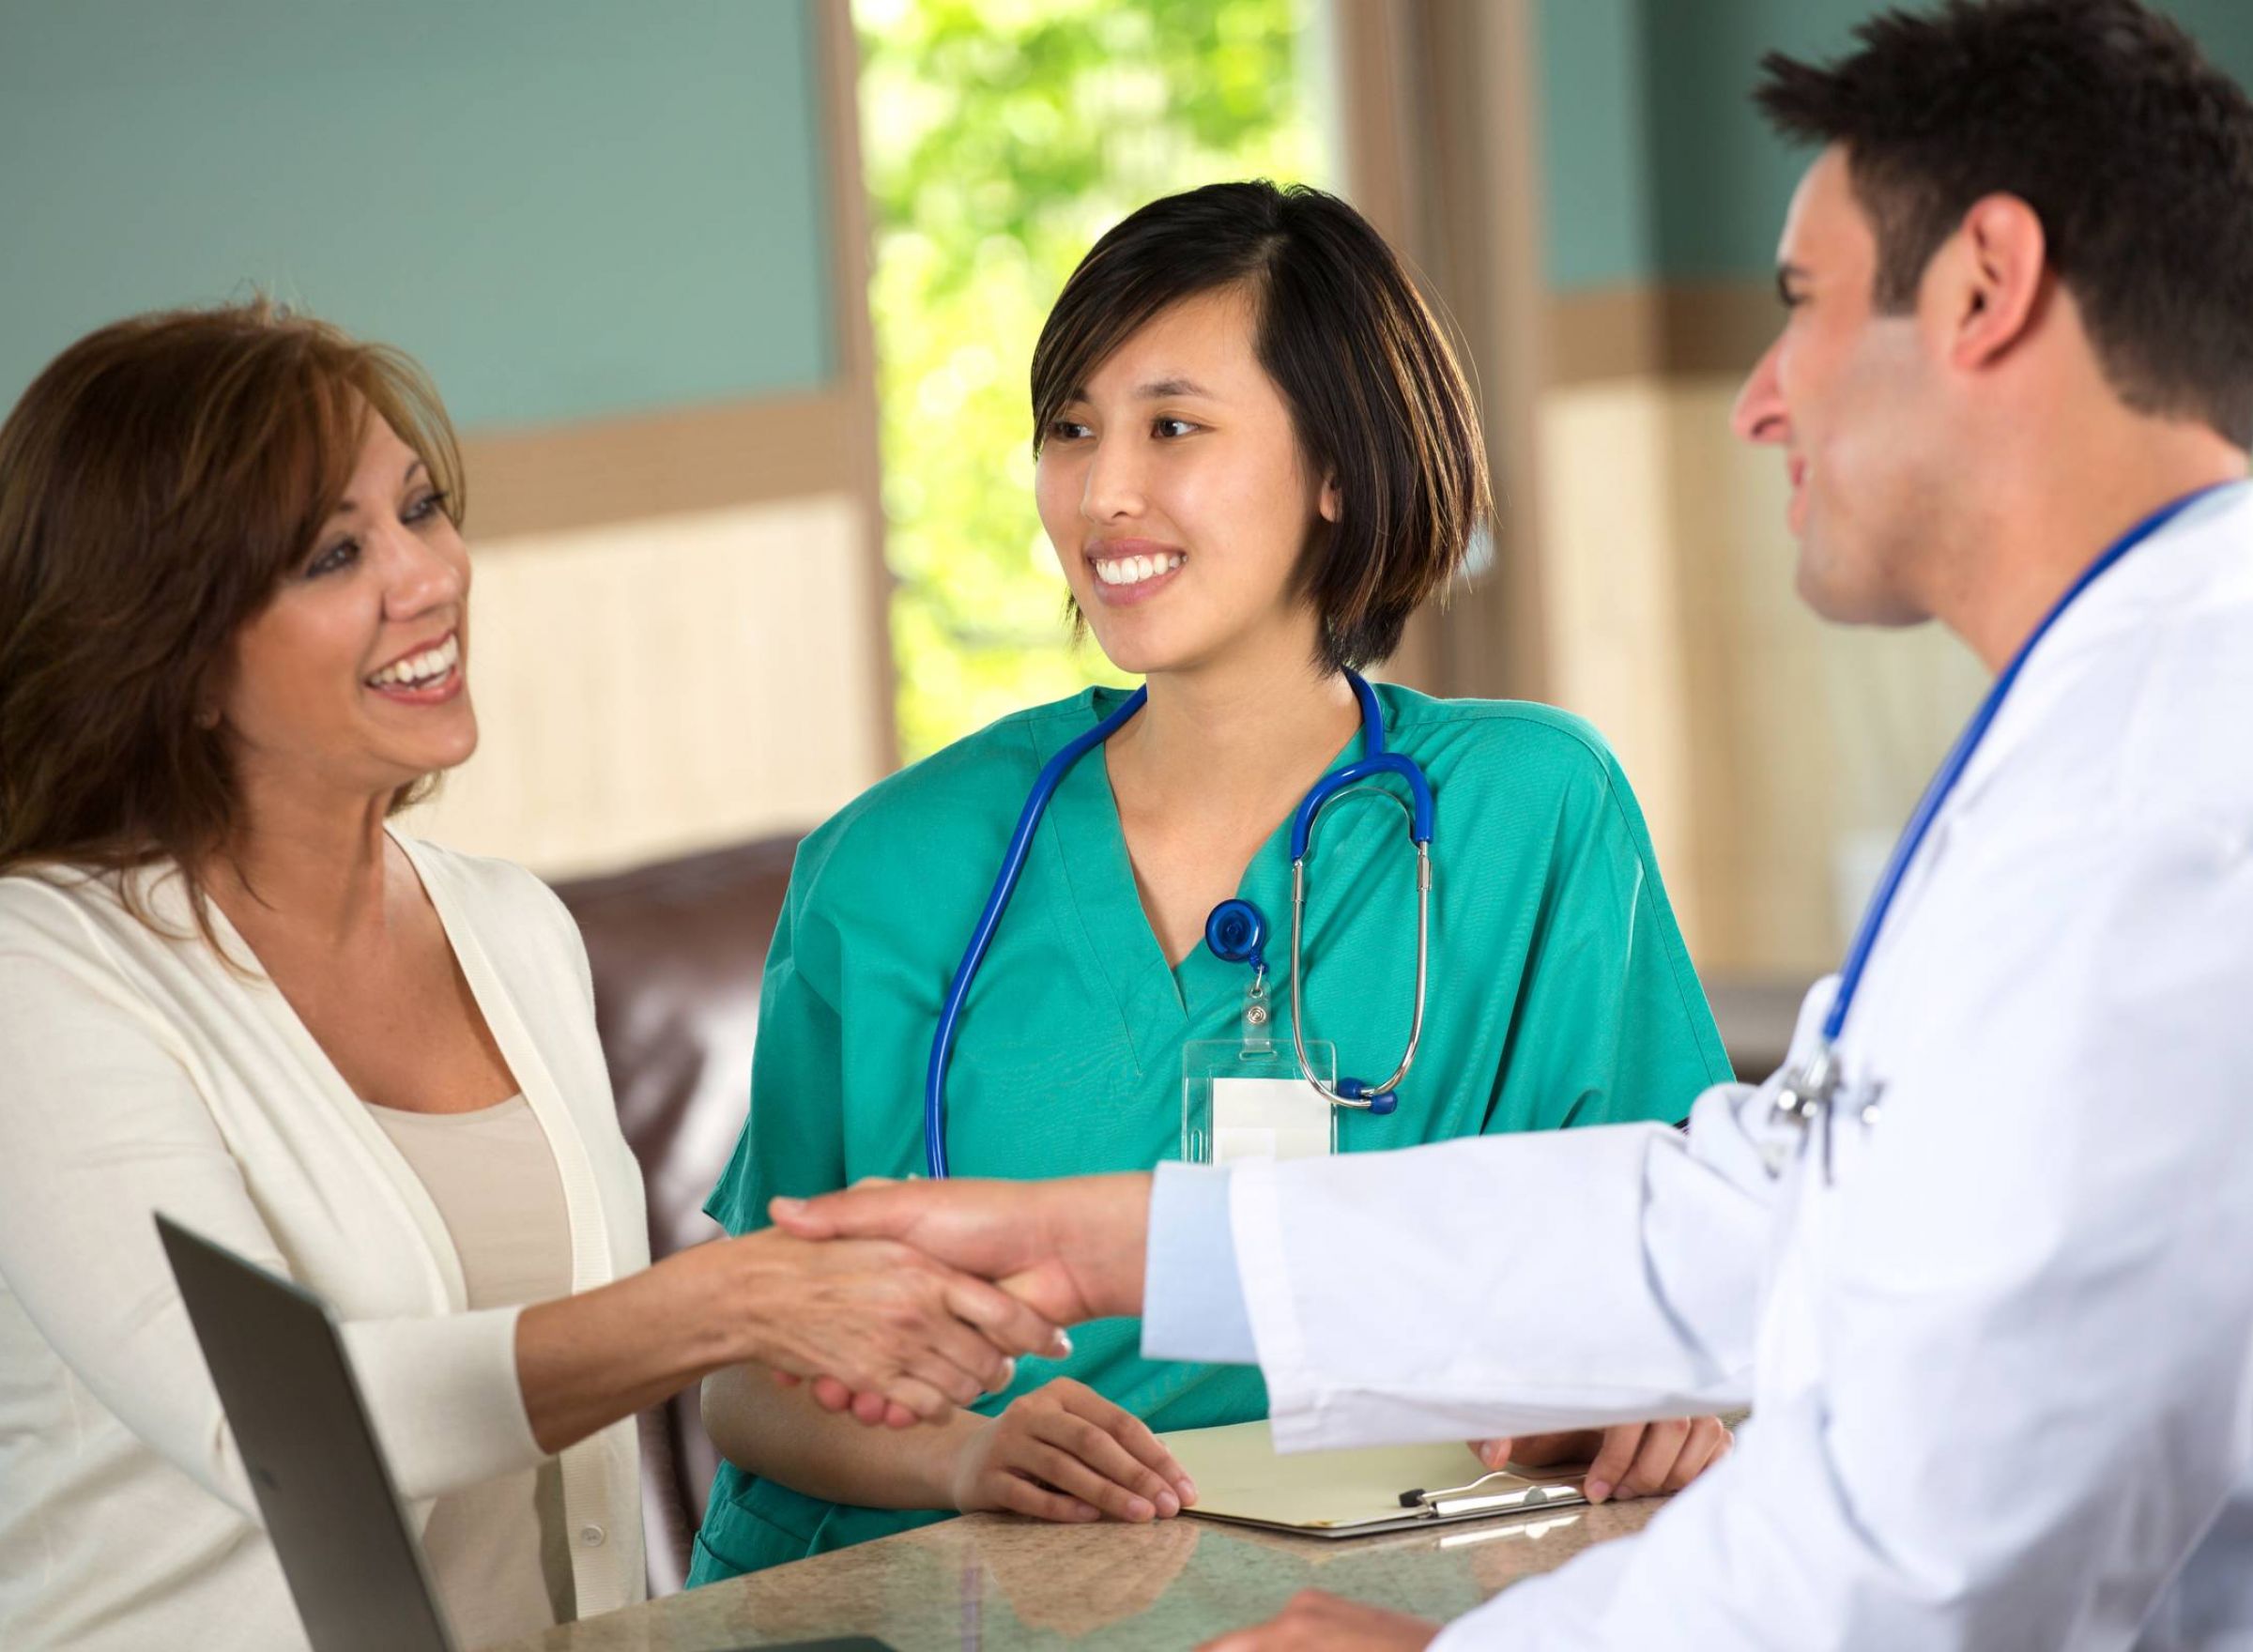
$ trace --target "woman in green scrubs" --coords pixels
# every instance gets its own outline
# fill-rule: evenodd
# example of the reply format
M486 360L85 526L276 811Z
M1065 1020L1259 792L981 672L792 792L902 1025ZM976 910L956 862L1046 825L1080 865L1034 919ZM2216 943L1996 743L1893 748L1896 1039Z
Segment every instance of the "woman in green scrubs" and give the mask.
M1383 660L1415 607L1456 578L1487 502L1481 440L1466 384L1397 257L1350 207L1321 192L1235 183L1154 202L1106 236L1071 277L1034 357L1038 504L1080 614L1114 664L1147 679L1147 706L1063 780L967 1003L948 1076L946 1144L956 1175L1034 1178L1145 1168L1180 1151L1185 1043L1239 1036L1249 971L1202 944L1211 907L1240 895L1270 917L1279 1015L1288 1017L1289 818L1312 782L1363 746L1347 670ZM1377 688L1390 745L1421 764L1435 796L1430 983L1423 1045L1391 1116L1341 1112L1339 1149L1372 1152L1476 1133L1673 1119L1727 1069L1625 776L1593 728L1535 704L1438 700L1388 684ZM1097 690L1003 720L872 788L802 846L765 974L747 1129L707 1210L733 1233L765 1226L767 1201L923 1171L923 1074L942 1002L1038 769L1122 697ZM1257 1370L1146 1361L1133 1321L1084 1326L1068 1358L1020 1362L1011 1387L942 1426L874 1429L745 1367L707 1381L704 1414L724 1454L691 1578L698 1583L860 1542L973 1508L1004 1507L1054 1520L1171 1516L1184 1501L1179 1471L1150 1432L1245 1421L1266 1414ZM1390 1073L1406 1041L1415 982L1416 867L1400 809L1364 798L1326 809L1311 854L1303 988L1310 1036L1334 1042L1341 1073ZM1681 1483L1726 1446L1711 1422L1668 1432L1647 1490ZM1508 1188L1496 1188L1496 1244L1540 1245L1507 1225Z

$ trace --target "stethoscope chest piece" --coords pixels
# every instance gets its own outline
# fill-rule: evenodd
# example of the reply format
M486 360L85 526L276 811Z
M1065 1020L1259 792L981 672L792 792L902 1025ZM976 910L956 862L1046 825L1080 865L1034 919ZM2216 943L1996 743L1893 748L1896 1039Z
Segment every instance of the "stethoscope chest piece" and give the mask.
M1830 1107L1837 1089L1837 1074L1832 1051L1828 1040L1823 1040L1805 1065L1794 1067L1786 1074L1774 1098L1773 1112L1778 1121L1804 1127L1812 1124L1819 1111Z

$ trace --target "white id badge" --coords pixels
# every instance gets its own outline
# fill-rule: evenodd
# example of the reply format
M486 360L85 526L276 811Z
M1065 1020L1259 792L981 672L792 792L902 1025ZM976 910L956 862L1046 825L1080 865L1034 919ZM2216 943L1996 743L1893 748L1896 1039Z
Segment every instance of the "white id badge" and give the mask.
M1322 1155L1333 1151L1333 1115L1329 1100L1301 1078L1217 1078L1213 1082L1214 1163L1221 1166L1239 1159L1282 1159Z
M1246 1159L1282 1159L1321 1155L1336 1152L1336 1109L1302 1074L1295 1054L1286 1047L1249 1050L1241 1041L1222 1040L1193 1043L1185 1049L1183 1156L1188 1162L1221 1165ZM1327 1043L1309 1043L1309 1066L1326 1082L1334 1082L1334 1051Z

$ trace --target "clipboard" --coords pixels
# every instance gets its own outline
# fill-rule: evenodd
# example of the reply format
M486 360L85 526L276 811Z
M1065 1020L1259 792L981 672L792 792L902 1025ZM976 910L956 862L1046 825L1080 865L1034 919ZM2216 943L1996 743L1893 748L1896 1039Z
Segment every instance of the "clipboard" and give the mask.
M1325 1538L1341 1538L1586 1506L1580 1472L1543 1474L1490 1473L1465 1444L1447 1444L1290 1454L1277 1453L1267 1421L1172 1432L1158 1436L1198 1487L1198 1501L1183 1512L1199 1518Z

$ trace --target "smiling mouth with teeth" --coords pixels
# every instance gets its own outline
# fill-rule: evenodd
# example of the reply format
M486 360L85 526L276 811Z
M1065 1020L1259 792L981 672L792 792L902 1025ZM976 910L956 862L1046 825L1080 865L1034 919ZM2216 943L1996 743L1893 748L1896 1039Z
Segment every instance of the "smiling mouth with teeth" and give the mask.
M455 670L460 657L459 636L451 633L437 645L392 663L364 680L367 686L379 690L390 689L414 690L429 688L442 681Z
M1093 565L1099 582L1113 587L1136 585L1183 566L1185 556L1176 552L1170 555L1131 557L1094 560Z

